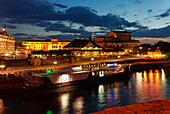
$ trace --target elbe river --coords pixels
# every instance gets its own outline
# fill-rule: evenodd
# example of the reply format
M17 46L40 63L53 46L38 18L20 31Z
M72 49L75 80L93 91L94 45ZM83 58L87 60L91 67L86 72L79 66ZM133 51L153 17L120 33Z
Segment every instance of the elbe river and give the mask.
M108 82L100 84L95 84L87 86L80 87L72 89L66 92L61 92L59 93L55 91L55 89L47 91L42 93L37 94L31 93L33 94L23 94L19 92L9 92L0 94L0 113L11 114L84 114L101 111L105 109L133 104L151 101L158 100L165 100L170 99L170 68L163 68L161 69L156 69L142 70L139 72L135 72L130 75L130 79L122 81Z

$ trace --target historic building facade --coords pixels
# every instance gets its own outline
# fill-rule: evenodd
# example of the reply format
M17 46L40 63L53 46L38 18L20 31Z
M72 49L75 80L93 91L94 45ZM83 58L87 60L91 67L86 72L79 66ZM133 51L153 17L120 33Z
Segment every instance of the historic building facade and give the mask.
M107 50L117 48L115 47L119 47L125 50L125 52L133 52L133 48L136 46L138 46L142 44L137 40L131 40L131 33L126 31L113 31L111 30L107 35L107 37L105 37L93 38L93 41L102 47Z
M64 51L65 50L71 51L71 55L74 56L85 57L89 58L87 57L100 57L102 52L103 52L102 49L103 48L92 41L88 39L76 39L72 41L70 43L64 47Z
M6 29L4 26L3 31L4 32L0 32L0 52L1 54L5 54L14 53L15 51L15 39L14 35L8 34L10 35L7 34Z
M58 41L58 39L54 38L50 39L52 40L46 40L42 41L40 40L36 40L22 41L22 45L25 46L26 46L27 49L30 49L30 51L37 51L41 50L45 51L56 50L62 50L64 46L70 43L69 41Z

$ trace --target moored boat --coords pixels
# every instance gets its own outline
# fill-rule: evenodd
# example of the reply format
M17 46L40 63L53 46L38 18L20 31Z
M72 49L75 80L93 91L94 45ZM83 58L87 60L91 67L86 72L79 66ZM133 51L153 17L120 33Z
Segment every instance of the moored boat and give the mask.
M95 64L81 65L69 67L68 69L64 70L56 71L48 70L40 72L32 72L32 75L33 79L28 86L35 86L37 85L43 87L58 87L72 85L80 84L84 84L100 82L108 80L112 80L116 78L121 78L121 76L126 74L127 73L127 69L126 66L119 65L116 63L104 63L100 64Z

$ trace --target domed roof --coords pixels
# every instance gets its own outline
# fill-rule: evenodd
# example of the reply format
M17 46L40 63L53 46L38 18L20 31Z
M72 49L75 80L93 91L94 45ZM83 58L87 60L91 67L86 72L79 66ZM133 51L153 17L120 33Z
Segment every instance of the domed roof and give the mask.
M56 38L52 38L51 41L59 42L58 41L58 39Z

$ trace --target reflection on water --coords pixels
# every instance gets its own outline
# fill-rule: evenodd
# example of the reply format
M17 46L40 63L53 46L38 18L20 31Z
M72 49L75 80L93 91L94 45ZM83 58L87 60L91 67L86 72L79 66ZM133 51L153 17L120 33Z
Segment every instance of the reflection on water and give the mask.
M165 91L167 87L166 82L165 73L163 69L159 70L155 69L157 70L149 70L148 74L146 71L140 72L136 72L136 83L135 81L137 97L137 102L143 102L148 101L163 99L166 97Z
M61 106L62 110L64 110L68 107L69 103L69 93L64 93L63 95L62 93L60 97L62 98L60 98L61 102Z
M72 113L77 114L82 114L84 109L83 104L84 106L84 98L82 97L78 97L78 99L77 97L73 103L73 106L74 112Z
M21 112L24 113L29 111L32 110L37 113L44 113L51 114L56 113L63 114L67 113L72 114L80 114L96 112L104 110L104 109L132 104L144 102L161 99L161 100L166 99L170 99L170 74L169 69L151 69L147 71L146 70L139 72L133 73L131 76L130 80L129 80L110 82L104 84L96 85L92 85L85 87L81 87L68 92L58 93L54 92L43 93L39 95L30 95L26 96L21 94L22 95L16 94L18 95L8 98L12 95L11 94L7 95L6 94L2 97L0 93L0 109L4 107L4 103L6 108L7 106L7 111L11 112L18 110L21 114Z
M3 108L4 108L3 100L0 98L0 114L2 114L4 110Z
M3 108L3 101L4 100L0 99L0 108Z

